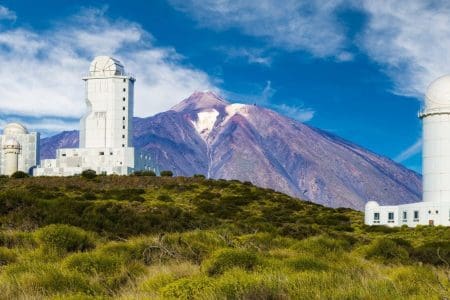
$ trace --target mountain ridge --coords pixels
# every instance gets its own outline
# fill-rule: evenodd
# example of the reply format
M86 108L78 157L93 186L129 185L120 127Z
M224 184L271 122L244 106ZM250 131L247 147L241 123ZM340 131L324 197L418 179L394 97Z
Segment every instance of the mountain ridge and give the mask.
M212 178L236 179L250 182L263 187L270 188L332 207L344 206L362 210L366 201L373 200L385 205L421 201L421 180L420 175L384 157L335 135L299 122L281 115L269 109L253 105L230 103L210 92L196 92L167 111L151 117L134 119L134 144L136 149L153 157L155 165L159 170L170 169L176 174L189 176L198 173L204 174ZM42 157L47 158L52 156L51 152L56 148L76 144L73 130L43 140Z

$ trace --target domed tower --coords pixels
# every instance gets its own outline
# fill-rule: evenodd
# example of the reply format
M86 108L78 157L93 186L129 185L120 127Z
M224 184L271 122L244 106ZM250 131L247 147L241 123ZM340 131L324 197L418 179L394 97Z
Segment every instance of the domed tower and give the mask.
M21 149L21 146L17 140L13 139L8 139L2 146L3 154L5 158L4 163L4 174L9 176L18 171L18 160Z
M441 202L450 200L450 75L446 75L437 79L430 84L425 95L424 108L419 116L423 122L423 165L422 169L423 177L423 202Z
M108 56L98 56L91 63L88 76L82 78L86 83L86 94L87 112L81 120L80 141L80 148L123 148L132 147L132 126L134 95L134 85L135 79L131 76L126 74L123 65L117 60Z

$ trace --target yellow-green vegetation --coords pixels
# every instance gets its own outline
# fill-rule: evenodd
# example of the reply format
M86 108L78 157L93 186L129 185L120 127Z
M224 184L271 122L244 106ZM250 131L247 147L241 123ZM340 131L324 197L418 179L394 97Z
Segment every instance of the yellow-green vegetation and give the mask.
M236 181L208 180L199 175L193 178L143 176L104 176L53 178L0 178L0 299L223 299L450 299L450 228L438 227L398 228L364 227L362 213L348 209L333 209L292 198L283 194Z

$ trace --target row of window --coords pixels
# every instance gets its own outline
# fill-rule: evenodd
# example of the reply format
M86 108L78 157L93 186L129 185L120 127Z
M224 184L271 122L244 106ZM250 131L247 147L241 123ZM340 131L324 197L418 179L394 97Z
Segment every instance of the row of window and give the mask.
M395 217L395 216L394 212L388 212L388 223L394 223ZM380 223L380 214L379 212L375 212L373 216L374 223ZM416 209L413 213L413 220L414 222L418 222L419 220L419 211L417 210ZM408 213L407 211L403 211L402 214L402 220L403 222L407 222L408 218ZM435 214L439 214L439 210L435 210ZM432 214L432 212L430 209L427 213ZM450 210L449 212L449 220L450 218Z

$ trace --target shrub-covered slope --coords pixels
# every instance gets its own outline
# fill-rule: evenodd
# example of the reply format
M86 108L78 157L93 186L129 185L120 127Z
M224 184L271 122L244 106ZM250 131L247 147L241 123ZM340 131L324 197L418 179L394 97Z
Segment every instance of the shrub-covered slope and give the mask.
M450 228L426 227L393 229L362 226L362 213L348 209L333 209L292 198L283 194L236 181L208 180L201 178L168 178L137 176L124 177L112 176L101 176L90 180L76 177L64 178L50 178L0 179L0 298L106 299L111 297L125 299L378 299L392 298L441 299L449 296Z

